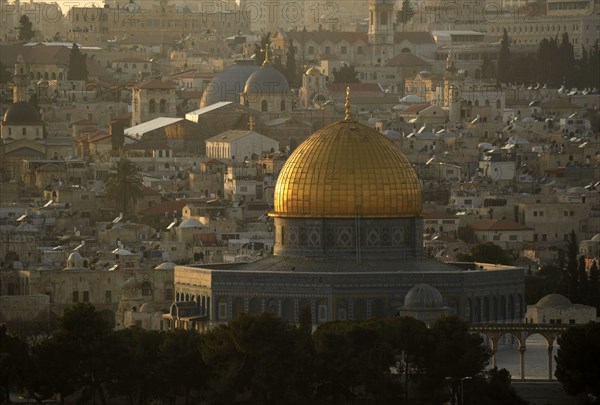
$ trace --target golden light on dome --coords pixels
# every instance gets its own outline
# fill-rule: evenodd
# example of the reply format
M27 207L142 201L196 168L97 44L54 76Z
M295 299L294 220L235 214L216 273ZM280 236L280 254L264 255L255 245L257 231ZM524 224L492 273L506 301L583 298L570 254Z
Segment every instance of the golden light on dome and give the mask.
M411 163L397 147L383 135L369 127L349 120L345 120L328 126L316 132L297 148L287 161L279 175L275 190L274 212L270 215L280 217L346 218L355 216L377 218L415 217L420 215L422 204L421 187L416 173Z

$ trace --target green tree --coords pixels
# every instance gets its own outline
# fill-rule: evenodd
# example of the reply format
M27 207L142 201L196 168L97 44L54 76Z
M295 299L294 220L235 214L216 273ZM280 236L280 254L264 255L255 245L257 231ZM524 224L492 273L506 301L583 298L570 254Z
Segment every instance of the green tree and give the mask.
M143 194L143 188L144 188L138 166L126 158L122 158L112 166L112 172L109 176L106 186L106 195L117 203L117 207L125 214L129 214Z
M528 402L519 397L510 385L511 377L509 372L505 369L500 369L494 368L474 377L470 382L464 382L469 384L469 388L464 391L464 404L471 404L504 405L504 404L519 405L527 405Z
M579 302L578 287L579 282L578 271L578 244L576 235L574 231L571 231L567 245L566 256L566 273L568 285L568 297L573 303Z
M288 82L292 87L298 87L301 83L298 76L298 70L296 58L296 51L292 40L290 39L286 55L285 75Z
M510 265L512 261L511 259L501 247L491 242L488 242L484 244L478 244L472 247L470 253L474 260L475 261L489 263Z
M499 54L498 63L498 81L502 83L506 83L510 81L511 62L510 41L507 32L506 27L503 32L503 35L500 46L501 46Z
M577 397L579 404L593 404L592 398L600 398L600 362L596 361L600 356L600 323L591 322L585 325L578 326L567 329L558 339L559 348L556 357L556 376L567 394Z
M428 343L429 354L426 360L426 377L423 387L433 394L436 387L443 386L446 377L461 378L478 374L486 366L491 355L488 348L484 347L481 336L469 333L468 324L455 316L439 318L432 326L430 332L431 337Z
M184 404L198 403L200 398L206 395L205 391L209 374L209 368L202 358L201 345L204 336L192 330L178 330L166 335L163 343L160 348L160 356L162 367L162 383L166 383L166 387L165 391L170 394L167 398L167 402L174 403L177 393L183 393L185 399Z
M21 41L28 41L32 39L35 35L32 27L32 23L27 15L22 15L19 20L18 35L18 39Z
M202 357L206 364L210 364L213 371L209 383L214 398L222 403L230 403L240 400L255 404L272 404L289 403L297 399L298 393L293 391L295 376L296 353L294 349L294 329L285 321L269 313L260 314L243 314L226 325L221 325L205 334L202 343Z
M459 239L467 243L471 243L475 241L475 235L474 231L471 226L468 225L463 227L459 227L458 230L457 234L458 238Z
M71 375L66 376L67 380L73 383L77 388L82 390L82 399L93 397L97 393L101 403L106 404L104 384L112 378L109 365L110 359L108 355L110 350L109 339L112 329L110 325L91 304L78 304L65 310L64 316L59 320L59 330L53 338L61 349L66 352L63 362L68 370L72 371Z
M71 348L65 345L59 340L53 337L37 344L32 347L31 359L28 376L27 390L37 401L49 398L55 393L59 394L60 400L63 405L67 397L75 392L78 387L77 382L77 364L71 357L72 355Z
M26 379L26 365L28 362L28 351L26 343L16 337L9 334L5 325L0 325L0 402L11 403L10 398L11 389L22 387Z
M561 79L566 85L570 87L574 84L576 71L575 68L575 61L574 48L569 39L569 36L567 32L564 32L562 36L560 44L558 50L558 57L557 61L559 65L559 69L561 74Z
M485 54L484 53L481 67L481 71L482 79L492 79L496 78L496 69L494 64L487 54Z
M172 376L164 366L159 356L161 347L166 335L157 331L144 330L140 328L128 328L112 333L109 339L110 353L110 373L111 377L107 384L108 389L111 395L128 398L130 404L146 404L150 400L159 398L167 391L173 388L171 384L165 384ZM181 374L188 370L182 369Z
M72 46L69 59L69 65L67 75L68 80L87 80L88 76L87 63L86 64L87 55L81 53L77 44L73 42Z
M354 65L344 65L338 70L334 68L332 72L334 77L333 83L357 83L361 81L358 78L358 73L356 70Z
M591 265L589 270L588 295L588 304L600 309L600 298L599 271L598 264L596 260L594 260Z
M414 9L410 1L411 0L403 0L401 9L397 11L396 16L396 24L402 24L402 28L407 23L414 17L415 13Z

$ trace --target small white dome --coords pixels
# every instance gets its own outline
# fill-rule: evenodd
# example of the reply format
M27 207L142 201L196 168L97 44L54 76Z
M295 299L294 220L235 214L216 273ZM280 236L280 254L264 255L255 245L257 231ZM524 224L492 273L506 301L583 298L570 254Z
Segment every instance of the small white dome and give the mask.
M600 234L597 234L590 240L595 241L600 241Z
M175 266L175 264L171 262L164 262L155 267L155 269L160 270L173 270Z
M549 294L540 299L536 304L537 307L547 308L550 307L569 306L572 305L571 301L566 297L562 296L564 295L553 293L555 294Z

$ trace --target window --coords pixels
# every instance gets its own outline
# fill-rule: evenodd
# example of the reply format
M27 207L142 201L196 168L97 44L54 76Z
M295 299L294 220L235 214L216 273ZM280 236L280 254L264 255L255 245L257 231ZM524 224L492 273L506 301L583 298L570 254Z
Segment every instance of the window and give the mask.
M325 54L330 54L330 48L331 47L327 46L325 48Z
M219 320L226 320L227 318L227 303L225 302L219 302L218 309L218 316Z
M315 49L314 51L314 46L309 46L308 49L308 53L312 55L313 53L314 55Z
M325 304L319 304L318 307L318 321L321 322L326 322L327 320L327 305Z
M22 128L22 135L26 135L26 128Z
M347 48L346 46L342 46L341 49L341 54L347 54Z
M493 240L495 241L499 241L500 239L500 235L493 235Z
M537 211L533 211L533 216L536 217L538 216L538 212Z
M362 46L358 46L357 49L357 54L362 55L363 53L363 48Z
M267 112L268 108L268 105L266 100L262 100L261 105L261 111L263 112Z
M248 191L248 187L246 186L240 186L240 192L246 192Z
M575 319L570 319L569 322L569 324L575 324L575 322L576 324Z
M537 242L538 240L538 234L534 234L533 237L534 242Z
M159 109L161 113L163 113L167 112L167 103L165 99L161 99L160 102Z
M151 99L149 102L149 113L155 113L156 111L156 103L154 99Z
M542 217L544 216L544 212L543 211L539 211L539 216Z
M570 211L569 214L570 216L574 216L574 211Z
M145 281L142 285L142 296L151 296L152 294L152 289L151 284L147 281Z
M547 236L546 234L542 234L542 241L545 241L543 242L547 241Z
M286 107L286 105L285 100L281 100L280 105L280 111L285 111Z
M516 241L517 239L517 235L510 235L509 238L510 241Z
M112 291L108 290L106 291L105 292L105 303L111 303L112 301Z
M83 302L87 303L88 301L89 303L90 297L89 291L83 291Z
M73 291L72 297L72 301L75 303L79 302L79 292L77 291Z

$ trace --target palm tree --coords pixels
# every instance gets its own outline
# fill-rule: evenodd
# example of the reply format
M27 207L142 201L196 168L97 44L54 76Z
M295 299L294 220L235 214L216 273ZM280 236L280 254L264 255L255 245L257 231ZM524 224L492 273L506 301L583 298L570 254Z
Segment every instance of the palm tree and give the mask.
M144 188L138 166L126 158L122 158L112 166L112 172L109 176L106 186L106 195L117 203L118 207L122 208L122 213L127 214L134 207L138 200L142 197Z

